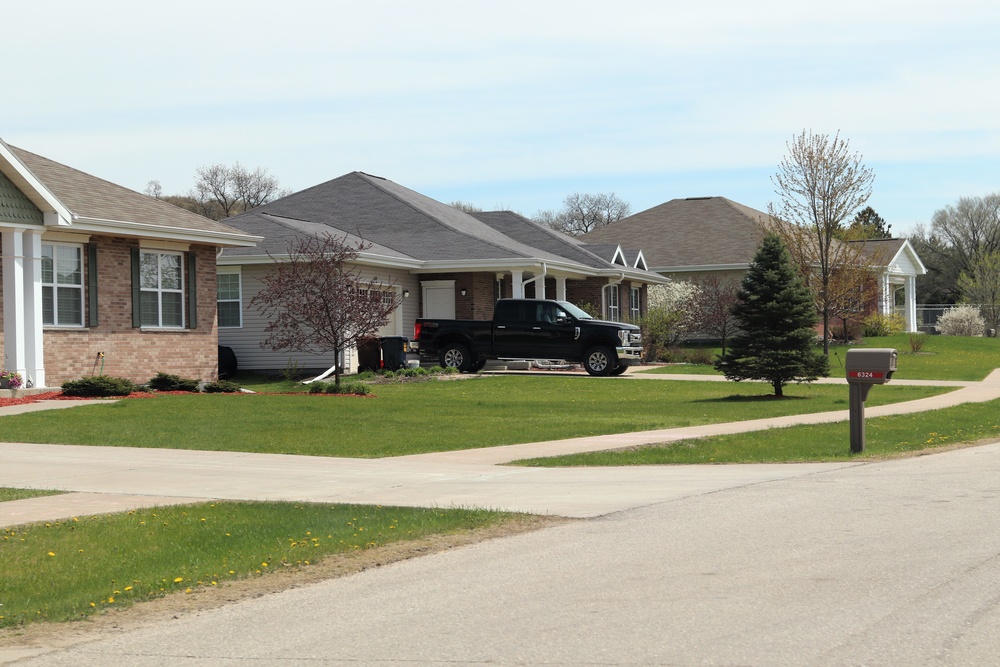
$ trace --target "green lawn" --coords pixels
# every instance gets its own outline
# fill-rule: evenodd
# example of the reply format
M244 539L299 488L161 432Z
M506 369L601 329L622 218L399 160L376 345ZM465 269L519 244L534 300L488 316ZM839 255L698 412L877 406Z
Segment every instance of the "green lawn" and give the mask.
M843 377L846 352L853 347L875 347L896 348L899 354L897 362L898 370L894 375L894 379L925 379L974 381L983 379L993 370L1000 367L1000 338L975 338L933 335L924 337L924 343L919 352L912 352L909 333L885 337L868 337L861 346L836 345L831 347L830 362L831 377ZM722 375L709 365L674 364L655 368L642 372L656 374L709 374ZM712 352L715 357L721 352L721 348L714 348Z
M63 493L62 491L38 490L32 489L24 489L0 487L0 502L53 495L57 495Z
M966 404L922 413L871 418L866 420L866 448L862 454L850 454L849 422L796 426L753 432L700 438L612 451L597 452L519 461L515 465L543 467L742 463L760 463L851 460L890 457L912 452L1000 437L1000 399L991 402Z
M273 572L314 566L324 557L362 551L395 542L470 531L525 520L525 515L465 509L433 509L292 503L221 502L137 510L125 513L75 518L59 522L39 523L0 530L0 629L38 621L75 620L106 609L126 607L141 600L191 592L200 587L212 587L229 580L257 577Z
M827 385L789 385L784 399L773 399L769 384L747 383L637 381L621 378L495 376L375 386L375 397L241 394L173 395L3 417L5 441L115 446L155 447L353 457L379 457L648 430L848 408L848 387ZM936 388L885 385L871 395L868 406L910 400L946 391Z

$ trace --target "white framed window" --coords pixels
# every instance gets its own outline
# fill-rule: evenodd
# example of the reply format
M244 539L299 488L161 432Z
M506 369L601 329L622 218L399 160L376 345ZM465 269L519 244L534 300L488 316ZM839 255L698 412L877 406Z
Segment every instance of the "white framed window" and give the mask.
M633 322L638 320L641 316L641 288L635 287L630 287L630 318Z
M618 285L607 285L605 288L605 309L607 319L611 321L618 321L620 318L620 311Z
M217 302L218 324L219 328L242 328L242 302L241 273L239 267L226 267L218 269L217 278Z
M42 243L42 317L44 325L59 326L83 326L83 249L81 245Z
M140 276L140 306L141 326L159 328L184 328L184 287L183 254L178 252L141 251L139 272Z

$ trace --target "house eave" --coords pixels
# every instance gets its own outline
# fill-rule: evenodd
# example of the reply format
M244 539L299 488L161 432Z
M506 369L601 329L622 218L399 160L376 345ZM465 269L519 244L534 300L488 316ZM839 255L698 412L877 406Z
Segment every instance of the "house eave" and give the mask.
M71 226L75 230L129 237L166 239L225 247L253 247L264 238L245 234L196 230L125 221L80 217L76 217Z

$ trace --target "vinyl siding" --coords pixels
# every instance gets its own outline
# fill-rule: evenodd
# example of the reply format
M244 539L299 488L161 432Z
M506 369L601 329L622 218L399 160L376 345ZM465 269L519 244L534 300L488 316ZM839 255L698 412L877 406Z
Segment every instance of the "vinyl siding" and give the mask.
M262 287L261 279L270 269L265 265L248 265L242 267L242 305L243 326L239 328L219 328L219 344L231 347L236 354L239 370L280 371L295 363L303 371L324 371L332 365L334 361L332 353L320 355L285 350L276 352L260 346L259 341L265 340L267 322L250 302ZM380 332L382 336L404 336L411 339L418 308L419 296L419 284L415 276L388 274L383 270L373 270L362 273L367 278L377 276L383 280L394 282L399 290L409 290L410 296L404 299L400 310ZM352 373L356 368L356 355L353 350L348 353L345 365Z

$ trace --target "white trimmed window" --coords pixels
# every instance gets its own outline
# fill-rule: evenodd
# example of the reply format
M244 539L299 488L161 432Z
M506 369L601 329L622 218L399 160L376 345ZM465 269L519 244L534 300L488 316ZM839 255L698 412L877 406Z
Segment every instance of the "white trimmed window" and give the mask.
M59 326L83 326L83 258L82 245L48 244L42 243L42 316L44 325Z
M609 285L605 287L605 307L607 319L611 321L618 321L620 318L619 298L618 285Z
M638 320L641 316L641 288L635 287L630 287L630 320L634 322Z
M220 268L217 274L217 299L218 327L223 328L237 328L242 327L241 272L238 267L227 268Z
M140 302L141 326L161 328L184 328L184 291L183 254L176 252L141 251L139 268L140 276Z

